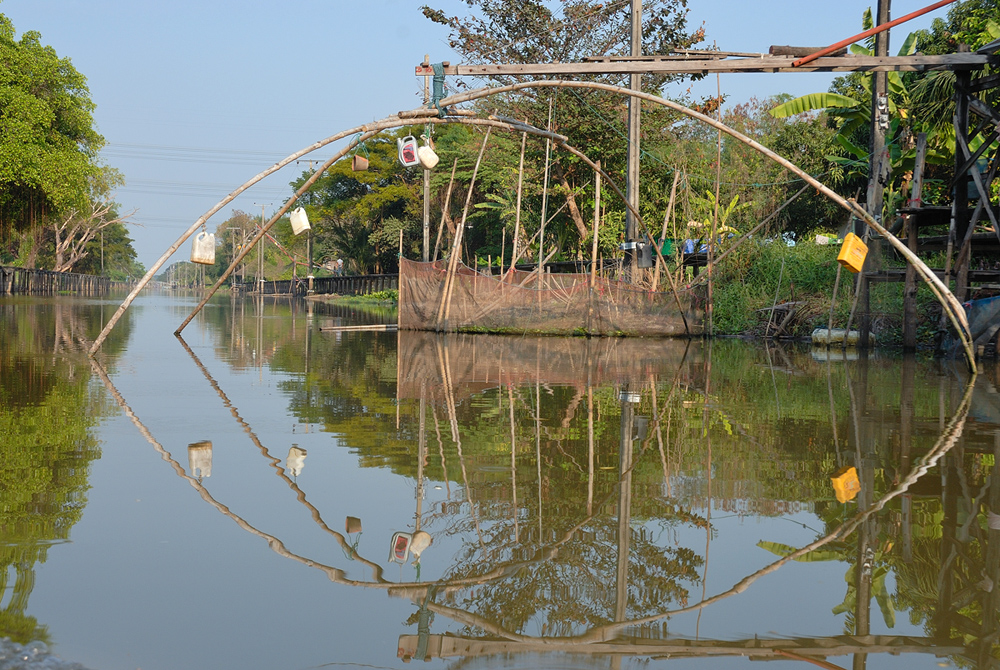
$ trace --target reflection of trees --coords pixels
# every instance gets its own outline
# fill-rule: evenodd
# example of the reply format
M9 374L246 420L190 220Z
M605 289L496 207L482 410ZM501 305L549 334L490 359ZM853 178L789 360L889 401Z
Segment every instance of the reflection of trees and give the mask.
M0 530L5 541L0 546L0 593L6 593L12 571L15 575L9 600L0 611L0 634L21 643L47 638L47 629L25 613L34 583L34 565L45 561L50 544L68 540L71 528L80 520L85 506L90 463L101 454L92 430L109 408L102 397L94 393L90 384L90 369L85 352L102 325L99 305L78 302L34 300L30 302L9 302L0 306ZM127 318L121 331L115 333L104 353L113 356L121 350L129 332Z
M451 593L442 603L478 614L511 632L526 633L529 623L550 635L570 636L615 620L616 596L613 577L617 568L617 519L604 515L590 521L550 559L533 569L525 569L502 581L489 582L471 592ZM697 571L703 563L703 558L685 547L661 547L643 529L633 529L630 537L629 584L627 619L637 618L687 603L689 587L701 579ZM458 562L442 580L466 578L482 571L481 559L472 559ZM529 539L524 546L518 548L518 555L532 555L542 548ZM469 630L470 634L484 634L482 630Z

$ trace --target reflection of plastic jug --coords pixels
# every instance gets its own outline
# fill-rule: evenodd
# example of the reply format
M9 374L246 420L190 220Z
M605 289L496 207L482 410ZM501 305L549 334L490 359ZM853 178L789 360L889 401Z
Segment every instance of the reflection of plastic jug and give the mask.
M201 441L189 444L188 448L189 466L189 475L200 478L211 476L212 462L212 441Z
M197 235L192 243L191 256L191 262L200 264L211 265L215 264L215 237L212 233L202 232Z
M410 533L402 532L395 532L391 541L391 547L390 560L403 564L408 559L410 543L412 537Z
M307 451L297 446L292 446L289 450L286 460L286 465L291 472L292 475L296 477L301 473L304 467L304 462L307 455Z
M856 467L846 467L837 471L831 478L831 480L838 502L844 503L855 498L860 491L860 483L858 477Z
M298 207L290 214L290 219L292 230L295 235L298 235L305 231L310 230L310 226L306 212L303 207Z
M348 534L358 533L362 532L362 523L360 518L351 516L347 516L345 523L345 529Z
M412 167L421 164L418 155L418 148L417 141L412 135L397 140L398 150L398 156L401 163L405 166Z
M431 536L426 531L418 530L412 536L409 548L410 552L415 556L415 560L419 562L422 552L431 545L433 541Z

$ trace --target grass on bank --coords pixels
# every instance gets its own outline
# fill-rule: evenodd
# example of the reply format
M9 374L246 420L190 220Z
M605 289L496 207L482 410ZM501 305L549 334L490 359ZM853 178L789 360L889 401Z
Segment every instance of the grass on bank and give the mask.
M763 335L767 324L767 312L757 311L772 307L777 293L777 303L792 301L800 302L789 335L808 337L814 328L827 326L838 264L836 259L840 245L817 245L811 242L804 242L791 247L777 242L743 244L716 268L713 292L715 333L725 335ZM873 333L881 344L900 344L902 339L903 282L869 283ZM919 280L918 294L918 336L921 344L931 344L937 327L940 307L930 290ZM843 328L846 324L855 296L857 276L845 269L842 273L834 313L833 328ZM904 263L889 252L883 254L883 267L904 267ZM858 326L856 316L852 328Z

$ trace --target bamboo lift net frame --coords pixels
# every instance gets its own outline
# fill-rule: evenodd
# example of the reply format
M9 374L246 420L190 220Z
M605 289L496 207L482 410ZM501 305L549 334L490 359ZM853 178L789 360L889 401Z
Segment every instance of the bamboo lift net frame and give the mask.
M524 82L503 86L481 88L440 99L437 103L442 109L491 96L533 88L561 88L601 90L635 98L645 102L663 106L702 122L753 148L784 167L872 228L902 255L929 287L958 334L968 366L975 371L975 354L964 308L950 290L918 256L887 230L853 199L845 199L786 159L719 121L669 100L620 86L586 81L546 80ZM361 142L384 130L410 125L434 123L459 123L475 125L490 125L510 130L557 138L556 145L567 149L598 170L596 164L581 153L565 144L565 138L521 124L513 124L497 120L456 116L439 117L435 108L419 108L345 131L315 143L279 162L242 185L196 221L153 266L136 286L102 330L88 353L94 355L112 328L139 292L168 258L215 213L252 185L298 158L324 146L353 135L357 136L318 169L258 232L249 245L238 255L201 302L174 333L179 334L209 300L242 260L269 230L328 168ZM910 66L898 61L904 57L881 59L893 63L867 63L861 67L843 64L839 67L867 70L880 69L921 69L927 67L948 67L949 62L914 63ZM986 62L986 56L963 54L977 57L975 63L965 57L958 67L982 67ZM676 287L672 287L679 316L685 314ZM615 72L623 72L621 64L594 63ZM632 63L627 65L649 67L648 63ZM821 59L811 64L820 70ZM702 68L706 61L694 64ZM659 257L661 251L654 245Z

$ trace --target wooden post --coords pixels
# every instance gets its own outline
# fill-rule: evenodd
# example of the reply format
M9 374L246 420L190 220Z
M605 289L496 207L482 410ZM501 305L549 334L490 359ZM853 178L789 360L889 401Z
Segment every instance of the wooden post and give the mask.
M871 108L872 112L870 170L866 204L870 215L881 224L883 197L883 173L888 174L890 168L885 145L886 132L888 128L888 107L887 72L877 72L873 74ZM868 348L870 344L870 333L871 323L869 282L866 275L867 272L879 269L880 265L881 246L878 241L870 245L869 252L858 280L860 304L859 325L860 334L858 344L859 348ZM875 57L888 57L889 39L889 31L886 30L875 35ZM878 0L876 26L888 23L890 18L890 0ZM863 221L858 221L862 237L867 227ZM885 116L880 115L880 107Z
M915 351L917 344L917 331L916 326L917 312L916 308L917 280L916 272L912 265L907 264L905 277L904 294L903 347L905 351ZM921 207L923 174L924 164L926 159L927 137L926 133L920 133L917 138L916 152L911 191L909 203L910 208L917 208ZM917 225L918 219L916 214L911 213L906 216L907 246L913 253L917 253L918 229Z
M633 212L639 209L640 162L641 152L640 140L641 134L641 99L630 95L628 103L628 146L626 176L626 185L627 199L631 207L626 211L625 240L627 244L636 242L638 235L638 221ZM630 56L637 58L642 55L642 0L631 0L630 41ZM637 270L637 251L633 248L625 250L625 269L629 281L633 281ZM634 91L641 91L641 74L634 72L629 76L629 90Z

